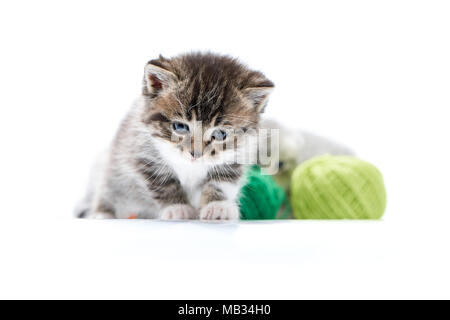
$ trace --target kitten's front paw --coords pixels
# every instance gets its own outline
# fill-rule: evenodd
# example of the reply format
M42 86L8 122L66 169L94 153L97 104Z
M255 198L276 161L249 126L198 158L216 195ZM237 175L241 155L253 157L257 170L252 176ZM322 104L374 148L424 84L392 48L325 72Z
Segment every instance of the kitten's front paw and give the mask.
M230 201L217 201L208 203L205 207L201 209L200 214L200 220L239 220L240 214L238 206L234 202Z
M165 220L179 220L192 219L194 216L195 212L193 208L191 206L183 204L175 204L177 205L172 205L164 208L161 213L160 219Z

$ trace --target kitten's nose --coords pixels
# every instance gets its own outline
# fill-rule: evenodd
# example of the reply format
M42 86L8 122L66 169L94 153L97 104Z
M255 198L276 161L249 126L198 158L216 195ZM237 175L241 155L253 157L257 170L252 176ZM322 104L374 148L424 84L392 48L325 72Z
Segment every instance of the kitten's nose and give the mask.
M193 159L197 159L201 157L202 156L202 152L196 151L192 150L194 151L190 151L190 153Z

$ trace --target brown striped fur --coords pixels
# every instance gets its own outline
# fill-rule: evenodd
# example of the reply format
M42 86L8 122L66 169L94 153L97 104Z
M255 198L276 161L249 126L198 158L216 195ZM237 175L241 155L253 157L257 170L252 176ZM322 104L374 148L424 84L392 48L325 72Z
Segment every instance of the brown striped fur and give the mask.
M211 54L191 53L168 59L161 57L150 61L146 67L142 94L122 123L109 152L99 165L99 181L95 183L95 190L87 217L100 218L108 217L127 218L132 213L141 218L180 219L239 219L238 198L246 166L239 163L234 159L243 154L256 154L256 144L254 140L247 142L238 137L253 137L273 84L261 73L250 69L235 59L225 56ZM176 130L173 125L180 122L188 127L187 133ZM226 133L226 139L221 135L214 135L213 131Z
M210 54L192 53L169 59L162 57L149 61L148 65L157 69L157 73L166 73L166 79L158 79L158 75L148 71L144 80L143 95L148 98L148 111L143 116L143 122L155 128L154 136L177 144L181 141L173 141L171 122L176 119L184 122L201 121L204 132L209 128L231 128L239 132L244 132L249 129L256 129L260 114L264 109L267 97L274 84L261 73L249 69L232 57ZM225 146L207 148L210 141L203 141L201 153L214 158ZM186 151L191 152L192 146L185 142Z

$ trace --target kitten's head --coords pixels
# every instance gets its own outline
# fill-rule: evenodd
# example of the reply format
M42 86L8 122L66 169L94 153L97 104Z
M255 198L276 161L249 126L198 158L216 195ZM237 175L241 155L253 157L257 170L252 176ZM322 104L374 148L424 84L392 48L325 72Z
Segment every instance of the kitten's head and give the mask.
M190 161L208 161L214 163L234 161L243 152L250 152L248 144L250 135L255 137L260 115L264 110L268 97L274 86L262 73L251 70L231 57L208 54L194 53L180 56L170 59L160 58L149 62L146 67L144 81L143 92L146 102L146 109L143 116L143 121L149 128L154 137L167 148L177 150L180 157Z

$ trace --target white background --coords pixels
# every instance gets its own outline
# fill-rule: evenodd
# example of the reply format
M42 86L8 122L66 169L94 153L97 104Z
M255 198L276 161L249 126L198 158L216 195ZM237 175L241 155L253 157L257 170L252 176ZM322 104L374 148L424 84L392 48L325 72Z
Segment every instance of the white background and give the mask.
M0 135L1 155L0 178L1 252L9 282L0 286L0 297L166 297L191 298L408 297L449 297L448 258L450 155L449 147L450 71L450 4L445 1L129 1L1 1L0 6ZM160 256L149 262L145 249L138 256L131 254L130 262L149 263L140 273L163 274L165 280L178 279L169 292L161 281L146 290L135 273L131 284L118 275L113 290L96 281L97 272L113 280L123 259L113 252L95 262L101 266L113 259L118 267L107 272L90 264L82 245L76 245L90 225L69 220L75 203L83 191L91 163L99 152L106 147L125 112L140 92L144 64L160 54L168 56L191 50L210 50L239 57L252 67L263 71L277 86L267 111L291 127L306 129L335 139L353 148L359 156L376 164L384 174L389 201L384 221L376 224L291 223L274 226L302 233L301 241L320 233L322 246L299 246L284 250L280 239L266 252L260 250L259 255L272 254L281 274L284 270L308 272L308 280L286 273L298 287L283 286L273 274L262 289L256 287L257 278L250 276L251 287L242 285L245 279L240 270L247 263L241 254L231 255L228 264L214 263L205 275L220 277L215 287L205 291L206 281L197 273L208 260L183 261L177 273L172 264ZM106 233L105 239L128 236L121 252L128 252L137 244L133 234L146 234L145 226L152 230L164 230L164 225L124 226L106 223L97 226ZM332 249L344 231L354 235L362 248ZM258 225L242 225L238 233L247 240L265 238ZM76 272L72 263L58 264L55 276L56 249L77 261ZM360 259L365 244L376 250L365 252L383 256L374 264ZM364 267L373 273L378 265L381 269L378 278L366 277L368 286L361 285ZM80 273L80 268L86 272L62 288L58 287L68 274ZM201 238L185 250L192 250L194 256L204 253ZM254 275L268 276L260 271L271 264L255 258L259 271ZM302 265L304 251L314 252L311 264ZM323 276L336 266L345 277ZM40 243L35 247L46 252L30 255L29 243ZM216 241L238 241L233 232ZM187 234L198 231L194 225L183 225ZM40 259L39 268L33 270L28 263ZM239 252L254 253L257 248L238 248ZM405 272L412 277L395 282ZM222 250L234 250L236 245L228 247L221 244ZM351 270L351 264L359 265L359 271ZM413 250L422 243L420 255ZM76 285L83 278L87 286ZM410 252L403 259L399 252ZM431 274L436 281L426 280Z

